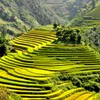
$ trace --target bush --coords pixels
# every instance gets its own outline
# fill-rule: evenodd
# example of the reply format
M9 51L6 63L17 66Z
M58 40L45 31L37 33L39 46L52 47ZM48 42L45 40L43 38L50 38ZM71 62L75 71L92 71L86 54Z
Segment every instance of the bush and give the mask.
M9 94L7 88L3 87L0 87L0 100L8 100L9 96Z
M10 93L9 100L22 100L22 98L16 94L14 93Z
M61 42L59 43L73 44L81 44L81 39L80 30L79 29L75 29L67 28L68 29L62 28L57 28L56 35L56 36L58 39L58 43Z

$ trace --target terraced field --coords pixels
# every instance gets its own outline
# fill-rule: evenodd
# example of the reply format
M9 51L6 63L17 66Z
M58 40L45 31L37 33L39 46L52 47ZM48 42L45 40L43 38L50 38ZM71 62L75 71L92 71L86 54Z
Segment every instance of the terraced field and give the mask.
M56 38L55 34L57 34L55 32L47 31L31 30L33 31L30 31L27 35L27 33L22 35L14 40L12 41L11 42L12 45L18 49L21 49L28 50L28 52L34 52L32 51L37 50L43 46L47 46L45 45L52 43Z
M29 33L25 34L24 34L18 38L10 42L16 47L17 51L16 53L10 53L6 56L2 57L0 60L0 86L4 86L8 88L9 90L18 94L24 99L22 100L92 100L96 97L96 93L94 92L90 92L81 87L78 87L74 86L70 80L65 80L63 81L59 79L59 76L63 73L71 74L71 75L83 73L87 73L92 72L99 73L100 69L100 60L96 53L90 48L86 46L78 45L67 45L49 44L57 38L53 35L56 33L51 32L34 30ZM38 51L36 50L39 49Z

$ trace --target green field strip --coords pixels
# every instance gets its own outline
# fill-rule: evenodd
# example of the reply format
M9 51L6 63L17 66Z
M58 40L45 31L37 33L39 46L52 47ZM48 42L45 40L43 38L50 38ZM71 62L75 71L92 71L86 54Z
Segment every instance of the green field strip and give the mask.
M37 53L41 54L50 55L48 54L57 55L65 55L65 54L69 56L74 55L72 56L76 56L83 57L81 56L88 57L92 56L97 57L95 55L91 53L90 55L88 52L84 53L85 52L78 53L80 52L75 53L77 52L71 52L73 53L69 52L70 53L66 52L61 51L63 52L58 52L54 51L56 52L51 51L53 52L49 51L41 52L42 51L37 51ZM85 55L84 56L84 54L85 54ZM88 54L88 55L87 56L87 54Z
M15 39L16 40L16 39L20 39L20 40L26 38L26 39L28 38L28 39L32 39L32 38L41 39L41 38L45 40L45 39L57 39L55 35L36 35L35 34L30 36L29 35L27 35L26 36L24 35L24 36ZM27 37L27 38L26 37Z
M30 35L24 35L17 38L15 39L20 39L18 38L22 39L27 37L30 38L35 38L39 37L46 38L50 38L51 39L56 38L56 35L52 35L46 34L47 35L42 35L38 34L40 35L34 34Z
M18 56L17 52L16 54L12 55L14 59L24 62L34 63L33 62L32 56L30 59ZM8 54L8 56L9 56L9 55Z
M13 42L12 45L15 47L17 47L21 49L27 50L27 48L29 52L33 52L35 48L37 51L38 49L38 47L35 47L33 48L25 45L19 44Z
M34 60L34 64L32 65L37 66L45 66L43 67L48 66L48 67L53 66L66 66L65 62L64 64L62 63L60 63L56 64L58 63L52 63L42 62L38 62L40 61L36 62ZM67 65L72 65L69 63L67 63Z
M100 73L100 70L96 69L98 70L94 69L96 70L92 70L80 71L81 70L71 72L67 71L71 74L79 74L84 73L82 74L93 73Z
M22 61L15 59L13 58L15 57L9 56L5 56L1 58L1 60L13 63L15 63L19 64L17 63L21 64L26 65L24 64L30 65L34 62L28 62Z
M95 59L98 59L98 58L96 58L96 56L93 56L93 55L88 55L84 53L80 55L79 54L73 54L72 52L71 54L67 54L68 53L60 54L59 52L57 55L56 53L53 54L53 53L48 53L48 54L47 53L34 53L34 54L39 54L39 55L46 55L46 56L50 56L51 55L51 56L64 56L64 57L80 57L80 58L83 57L84 58L86 57L86 58L91 58L91 57ZM95 58L94 57L95 57ZM100 59L99 60L100 60Z
M54 75L55 73L56 72L50 71L39 69L34 68L30 69L32 68L27 68L28 71L34 73L40 74L41 76L41 74L44 75Z
M22 34L22 36L27 35L34 35L32 34L41 35L56 35L56 32L46 31L46 34L45 31L39 31L37 30L33 31L33 30L25 34Z
M28 33L30 34L34 34L32 33L39 34L55 34L57 33L50 31L46 31L36 30L32 30Z
M29 37L34 36L38 36L43 37L41 36L46 37L51 36L52 37L56 37L56 34L52 34L48 33L49 34L42 34L41 32L39 33L34 33L28 34L30 33L24 34L23 34L19 37L27 37L28 36Z
M50 79L52 77L48 76L50 77L46 76L48 77L38 77L34 76L33 78L33 76L23 75L17 73L12 69L6 69L5 67L3 68L2 69L7 72L7 74L11 75L12 76L24 79L32 81L34 80L35 81L46 81ZM7 66L7 68L8 68L8 67Z
M64 82L56 85L58 86L56 87L61 87L69 85L73 85L72 84L71 82Z
M39 36L41 37L29 37L27 36L24 38L23 36L21 40L20 36L19 39L12 40L15 41L26 40L26 41L29 40L34 42L36 41L33 41L36 40L37 41L41 40L39 41L43 40L47 41L51 41L56 39L56 37L51 37L47 38L43 37ZM33 39L33 38L35 39L33 40ZM26 39L26 37L27 37L27 38Z
M50 98L60 95L62 92L62 90L60 89L56 91L48 94L36 95L34 94L30 95L32 94L27 95L29 94L25 95L26 94L20 94L21 97L26 98L26 97L31 98L45 98L49 97Z
M32 35L28 36L30 35L24 35L14 39L14 40L19 39L21 40L26 39L31 39L33 38L36 39L34 38L38 39L42 39L40 38L47 39L45 38L50 39L54 39L55 38L56 40L56 36L54 35L38 35L34 34Z
M71 95L78 91L83 91L85 89L81 88L76 88L78 89L72 89L67 91L56 97L50 99L55 100L62 100L66 98L66 97Z
M26 74L18 73L17 73L13 70L9 69L11 70L8 70L9 74L14 75L12 76L23 78L31 80L44 81L48 80L52 77L48 76L50 77L46 76L42 77L37 76L39 77L34 76L30 76ZM12 73L11 74L11 72L12 72Z
M72 68L68 70L68 72L73 71L85 70L89 70L100 69L100 65L85 65L81 67L78 67L78 70L76 66L76 68Z
M40 67L39 66L44 67L48 67L51 68L49 67L60 66L58 67L62 66L61 67L65 65L63 64L47 64L43 63L45 64L39 63L41 64L33 64L35 68L35 66L38 67L36 66Z
M53 84L55 83L42 84L32 84L25 82L17 82L7 79L0 78L0 83L4 84L8 84L16 86L20 86L33 87L42 87L40 88L45 87L43 88L49 87L49 88L55 85Z
M34 44L32 45L27 42L28 43L23 42L15 41L13 42L19 45L25 45L27 48L32 47L30 48L35 48L35 47L40 45ZM14 45L15 45L15 44L14 43Z
M43 74L41 73L37 74L39 73L30 72L24 68L15 68L14 71L19 74L22 75L30 76L33 77L37 77L41 78L46 77L44 78L49 78L47 73L46 75L45 73ZM54 74L50 75L53 76L53 75ZM45 70L44 72L46 72ZM32 70L32 69L31 68L31 70ZM37 71L37 70L36 69L36 71ZM41 71L42 71L42 70L41 69Z
M11 71L11 69L9 69L8 71L2 71L2 75L0 75L0 78L2 78L2 79L8 79L8 80L17 81L18 82L36 83L35 79L38 79L39 80L42 81L43 79L45 80L45 79L49 79L49 77L32 77L32 78L31 77L28 77L29 78L22 77L18 75L17 77L16 74L13 73L11 74L11 72L13 72L13 71ZM11 76L9 77L9 76ZM36 78L34 79L34 78ZM24 75L23 75L24 76ZM27 75L26 75L27 76ZM40 79L41 79L41 80ZM26 81L27 80L27 81Z
M46 98L23 98L23 100L46 100Z
M26 52L25 52L17 50L18 51L16 51L19 57L22 58L27 59L31 59L33 58ZM27 55L25 54L27 53Z
M14 41L16 40L13 41L17 42L15 41L23 42L21 41L26 42L28 42L26 41L33 43L40 43L40 44L44 43L51 42L55 40L55 38L53 39L45 39L41 38L43 39L36 39L35 37L33 41L32 39L34 38L30 39L29 38L27 39L23 38L25 39L19 40Z
M15 77L11 75L10 75L5 71L0 69L0 78L8 79L18 81L22 82L26 82L31 83L35 81L28 80L21 78Z
M9 89L16 90L20 90L33 91L41 91L42 88L36 87L29 87L19 86L7 84L4 84L0 83L1 88L2 86L5 87Z
M83 91L77 92L68 97L69 98L63 99L66 100L73 100L79 96L84 94L88 92L84 90Z
M21 41L21 42L23 41L23 42L27 42L27 41L31 43L34 43L35 42L35 43L40 43L41 44L47 43L48 41L43 39L41 40L40 39L35 39L33 40L33 38L32 39L29 39L29 38L22 38L21 40L18 39L18 40L15 41ZM50 41L49 42L50 42Z
M26 68L27 67L27 68L33 68L33 66L30 66L30 65L23 65L23 64L18 64L18 63L15 63L10 61L6 61L6 60L4 61L3 60L0 60L0 64L1 66L5 66L6 68L14 68L14 67L25 67ZM5 61L6 61L6 62Z
M46 66L47 67L43 66L45 67L39 66L36 67L39 68L46 70L53 71L66 71L67 73L67 70L75 67L76 68L77 66L77 68L81 66L84 66L82 65L68 65L66 66L54 66L50 67Z
M37 94L41 95L45 94L49 94L53 91L50 90L40 91L34 91L28 90L30 91L24 90L19 90L7 89L11 92L13 92L19 94L32 94L36 95L34 94L38 95Z
M61 54L63 55L63 54L74 55L79 55L81 58L81 54L83 57L83 55L87 57L89 56L93 56L96 57L94 53L87 52L83 52L79 53L80 52L73 52L75 51L71 52L64 52L62 51L61 53L59 52L55 52L51 53L50 51L46 52L45 50L44 54L51 54L49 53L54 54L62 55ZM86 55L84 55L85 53ZM43 53L43 52L42 51L42 53ZM88 54L89 55L87 55L87 54Z
M39 54L50 55L50 54L53 55L64 55L73 56L71 55L76 56L83 57L81 56L86 57L91 57L89 56L97 57L92 54L90 55L87 53L81 53L83 54L77 53L65 53L67 52L63 53L59 53L53 52L55 53L47 52L43 53L42 51L42 53L38 52ZM87 56L87 54L88 54L88 55Z
M38 42L38 41L29 41L29 40L25 41L24 40L17 40L13 42L18 43L18 44L24 43L24 45L27 45L30 44L30 46L34 46L37 45L38 46L39 45L40 46L40 45L43 45L41 42L41 41ZM27 42L28 41L28 42Z
M93 95L86 99L87 100L95 100L97 95L97 93L94 93Z
M28 63L24 64L26 63L19 61L15 61L14 59L10 60L12 59L8 60L4 58L1 60L1 62L8 65L9 66L15 66L19 67L17 66L24 67L31 67L31 69L33 65L31 64L33 63L26 64ZM5 62L6 63L4 63L4 62Z
M42 66L46 65L49 66L48 61L47 64L44 64L47 62L42 63L44 62L40 62L39 64L36 63L36 59L35 62L33 59L33 63L29 62L21 61L23 60L14 59L8 56L6 56L2 58L1 62L5 62L5 60L7 65L17 66L30 67L32 67L34 65L42 65L40 66L44 65ZM50 63L50 67L52 65L59 65L60 66L61 65L65 65L63 63L59 63L57 64L57 62L55 63ZM7 64L7 63L8 63L9 64Z
M16 42L11 41L11 44L17 47L19 47L25 49L30 48L30 47L25 45L14 43Z
M85 100L89 97L94 94L93 92L89 92L87 93L86 93L82 95L80 95L80 96L75 98L74 100L81 100L81 99Z
M96 9L94 9L87 14L87 16L90 16L94 18L99 19L100 17L99 13L100 9L100 4L96 7L94 8Z
M93 97L97 94L95 92L87 98L84 100L88 100L89 98L93 100L92 97Z

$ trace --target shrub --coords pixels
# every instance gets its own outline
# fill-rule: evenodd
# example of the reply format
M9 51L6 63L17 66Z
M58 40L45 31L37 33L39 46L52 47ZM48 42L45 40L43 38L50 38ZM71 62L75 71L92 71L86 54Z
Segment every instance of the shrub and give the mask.
M16 94L14 93L10 93L9 100L22 100L22 98Z
M9 94L7 88L3 87L0 87L0 100L8 100L9 96Z

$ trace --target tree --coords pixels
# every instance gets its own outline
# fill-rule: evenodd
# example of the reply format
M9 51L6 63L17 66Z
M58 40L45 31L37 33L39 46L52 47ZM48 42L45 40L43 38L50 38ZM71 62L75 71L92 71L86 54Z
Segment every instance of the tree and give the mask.
M78 35L77 40L77 44L80 44L81 42L81 37L82 36Z
M9 41L7 35L7 28L3 26L4 27L0 27L0 32L1 30L0 34L1 32L0 41L0 57L5 56L3 55L7 55L7 52L9 48Z
M93 5L92 9L94 9L96 6L96 1L94 0L92 0L92 7Z
M76 42L76 33L74 33L70 35L70 39L71 43L75 44Z
M53 25L53 29L56 29L58 25L55 23Z
M0 100L8 100L9 96L8 90L6 88L2 87L0 87Z
M7 54L7 50L6 43L7 42L6 39L5 39L2 37L0 37L0 57L1 57Z

